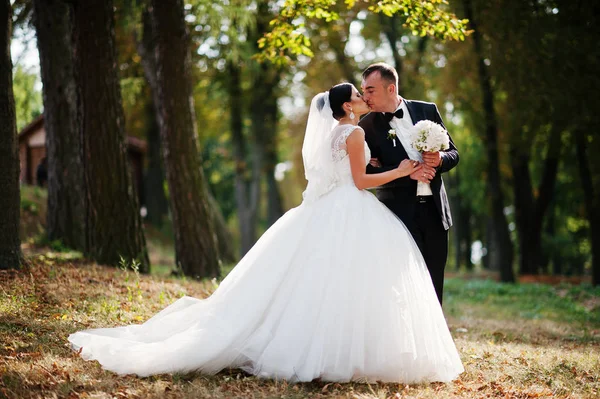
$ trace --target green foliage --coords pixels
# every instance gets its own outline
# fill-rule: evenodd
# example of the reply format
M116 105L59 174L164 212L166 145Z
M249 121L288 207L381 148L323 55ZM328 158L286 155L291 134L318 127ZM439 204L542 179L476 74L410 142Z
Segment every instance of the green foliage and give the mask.
M300 56L314 57L314 53L311 49L311 41L306 32L306 20L320 19L329 22L337 20L340 16L333 8L337 2L332 0L285 0L279 13L271 22L272 30L264 35L259 41L259 46L263 51L256 56L259 60L272 62L278 65L287 65ZM459 19L453 14L444 10L443 6L448 3L444 0L399 0L370 1L365 0L359 3L369 4L368 11L375 13L382 13L389 17L397 14L402 15L405 19L404 25L416 36L430 36L443 40L463 40L470 33L467 29L467 20ZM345 0L349 10L357 5L357 0Z
M389 17L399 14L406 18L405 26L411 30L413 35L422 37L427 35L433 37L444 40L455 40L464 41L466 37L470 32L466 28L468 20L464 19L459 19L453 14L443 10L444 5L449 3L445 0L428 0L424 1L406 0L397 1L395 0L382 0L367 8L374 13L382 13ZM353 7L357 0L345 0L349 7Z
M137 101L144 90L145 82L144 78L140 77L128 77L120 79L121 92L123 104L124 108L132 107L135 106Z
M42 95L41 90L36 89L36 83L38 78L36 74L24 68L20 65L16 65L13 72L13 87L15 102L15 107L17 127L17 131L19 131L28 124L36 117L40 115L43 111Z

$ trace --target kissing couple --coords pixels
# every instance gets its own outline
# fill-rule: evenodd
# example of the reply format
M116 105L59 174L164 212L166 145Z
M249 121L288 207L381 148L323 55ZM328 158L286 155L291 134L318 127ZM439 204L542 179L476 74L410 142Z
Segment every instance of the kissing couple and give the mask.
M413 383L454 380L464 369L442 312L441 302L448 241L447 231L453 223L441 174L457 165L459 154L450 138L447 150L419 152L410 146L410 129L422 119L444 125L435 104L406 100L398 94L398 75L392 66L381 63L371 65L363 72L362 95L352 84L342 83L314 96L311 102L302 151L307 186L301 204L283 215L240 261L208 299L182 297L141 325L85 330L69 335L70 345L86 359L98 361L104 368L120 374L148 375L196 371L212 375L225 368L239 368L259 377L295 381L310 380Z

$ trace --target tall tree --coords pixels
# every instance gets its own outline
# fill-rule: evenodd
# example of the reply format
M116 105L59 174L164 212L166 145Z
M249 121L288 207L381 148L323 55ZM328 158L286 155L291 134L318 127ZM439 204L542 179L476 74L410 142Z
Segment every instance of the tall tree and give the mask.
M156 43L149 11L146 6L141 16L142 33L141 38L135 37L137 51L140 56L144 74L152 95L152 100L147 102L146 107L147 127L146 136L148 144L148 166L146 174L145 194L148 213L148 219L154 226L161 226L168 211L168 202L165 194L164 185L165 176L162 159L162 146L160 140L160 129L162 124L158 104L156 66Z
M166 197L164 184L165 180L160 139L160 126L157 120L156 113L156 108L153 101L149 101L146 105L147 130L146 137L148 144L148 164L145 176L145 203L148 213L147 220L153 225L158 227L162 226L168 213L168 201Z
M283 209L281 197L275 176L275 167L278 162L277 150L278 94L278 85L280 81L282 72L280 68L270 63L262 63L256 66L253 75L253 89L251 95L262 101L251 101L252 135L257 145L254 149L255 166L266 179L267 187L267 223L271 226L283 213ZM263 0L258 3L258 9L256 15L256 24L254 36L251 33L252 42L256 44L259 38L269 30L269 21L273 16L269 9L269 1ZM257 54L260 50L257 45L254 50Z
M486 149L487 163L488 193L490 200L490 205L492 222L489 226L494 230L491 235L494 241L489 255L490 268L500 271L501 280L505 282L514 282L513 261L513 248L504 209L504 196L502 191L498 145L498 126L496 113L494 105L494 95L489 71L485 63L485 58L481 35L479 31L471 0L463 0L466 15L474 31L472 38L478 63L479 79L482 95L485 118L485 137L484 142Z
M241 68L232 60L228 60L227 65L227 87L229 102L229 107L232 111L230 118L230 127L232 135L232 153L235 164L235 194L240 236L240 252L242 256L256 243L257 231L258 209L260 195L260 168L262 161L261 154L253 151L251 164L247 161L250 157L248 151L250 146L244 134L243 123L243 113L235 110L243 110L242 92L242 78Z
M114 43L114 18L112 0L74 1L73 27L75 75L77 85L78 111L78 130L82 140L83 170L85 184L86 228L86 253L98 262L115 265L119 263L121 257L128 259L136 259L141 263L140 270L149 272L149 261L137 197L135 193L127 160L124 129L124 121Z
M190 42L182 0L153 0L151 13L153 28L156 33L156 53L158 101L162 123L161 136L174 225L175 237L176 262L184 274L198 278L218 276L220 259L213 219L210 214L208 187L203 173L199 148L191 88L191 65Z
M511 147L511 163L514 178L513 187L515 202L515 217L519 239L519 266L520 274L538 274L543 263L542 244L543 223L554 191L561 147L561 129L554 124L549 139L547 153L543 163L543 174L539 187L534 188L530 174L529 166L531 158L527 151L522 151L523 147L519 148Z
M148 143L148 169L146 177L146 202L148 209L149 221L154 224L162 224L168 212L169 204L165 196L164 184L165 180L162 151L161 132L164 127L161 112L160 100L162 101L158 94L158 85L156 47L156 35L152 25L150 0L144 3L141 18L142 32L141 39L136 32L134 36L137 51L140 56L145 78L152 94L152 101L149 101L146 108L148 121L147 139ZM209 214L212 218L216 233L220 256L224 262L232 262L237 258L233 250L233 239L222 213L220 206L209 191L208 196L210 209ZM150 217L153 213L156 217Z
M22 261L19 233L20 211L19 176L19 163L16 128L15 109L12 86L12 63L10 51L10 47L12 24L12 13L9 0L1 0L0 5L0 45L2 49L0 56L0 121L0 169L0 210L0 269L19 268Z
M44 101L44 124L46 132L46 140L48 163L48 206L46 231L50 240L60 240L69 247L85 251L85 190L81 155L82 145L82 137L79 133L77 123L77 90L74 76L73 51L71 38L72 30L72 6L64 0L34 0L34 19L37 35L37 46L39 51Z

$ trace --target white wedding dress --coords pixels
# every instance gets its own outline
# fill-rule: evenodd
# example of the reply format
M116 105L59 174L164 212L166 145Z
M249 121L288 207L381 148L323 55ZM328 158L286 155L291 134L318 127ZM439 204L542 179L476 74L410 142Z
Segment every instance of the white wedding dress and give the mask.
M329 381L378 381L410 383L453 380L464 370L422 257L410 234L401 221L369 192L357 189L353 181L344 142L356 126L341 125L333 129L331 141L336 180L326 191L316 196L306 196L301 205L289 211L273 225L222 282L212 296L204 300L183 297L141 325L82 331L71 335L69 339L74 350L81 350L83 358L97 360L105 368L120 374L147 376L151 374L195 371L212 374L229 367L240 368L260 377L298 381L310 381L317 378ZM370 153L365 143L365 158L369 161Z

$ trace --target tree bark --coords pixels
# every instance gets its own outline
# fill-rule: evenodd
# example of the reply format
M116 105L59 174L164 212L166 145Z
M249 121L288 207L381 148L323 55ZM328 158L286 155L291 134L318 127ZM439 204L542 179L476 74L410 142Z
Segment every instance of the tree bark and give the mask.
M164 162L166 168L175 236L176 263L184 274L197 278L212 277L219 276L220 255L209 201L208 187L203 173L197 135L192 94L191 63L189 36L185 20L182 0L152 0L152 27L156 35L156 51L158 102L162 123L161 134Z
M260 169L256 169L261 165L255 160L251 165L247 161L248 144L243 132L242 112L238 111L243 109L241 79L241 72L239 67L230 61L228 65L228 86L229 106L231 110L230 123L232 134L232 143L235 166L235 192L241 243L240 248L242 257L253 246L256 240L258 213L258 207L260 192ZM253 157L257 156L255 151Z
M273 67L266 64L261 64L253 83L253 92L262 101L254 101L251 106L252 124L252 134L257 145L254 152L254 167L264 175L267 185L267 222L268 226L272 225L283 213L282 201L277 182L274 177L276 165L278 161L277 152L277 120L278 116L277 99L275 92L278 82L278 73Z
M166 197L164 183L165 179L165 175L162 163L162 159L160 137L160 127L157 120L155 102L150 100L147 105L146 115L148 126L146 133L148 145L148 165L146 173L145 196L145 203L148 214L147 218L148 222L157 227L161 227L164 223L168 213L168 201Z
M483 107L486 123L484 141L487 159L488 193L490 200L491 216L493 220L492 227L495 231L492 235L495 241L493 246L494 250L490 254L490 269L499 270L501 281L506 282L515 282L513 267L513 248L504 209L504 197L502 191L499 165L498 142L498 129L494 104L494 98L490 75L485 65L480 34L474 16L471 0L463 0L466 17L470 21L473 32L472 36L478 61L478 71L483 99Z
M277 149L277 124L278 120L277 89L281 76L278 68L268 63L261 63L257 68L253 82L253 94L262 101L254 101L251 106L252 124L252 135L257 143L254 160L255 166L264 176L267 183L267 201L267 222L268 226L272 225L283 213L282 201L277 182L274 177L275 167L278 162ZM256 30L257 38L252 42L257 43L258 38L268 31L270 21L272 17L268 1L261 1L258 6ZM260 50L256 46L256 51ZM345 60L345 55L342 60Z
M534 196L529 169L530 158L528 154L521 154L517 148L525 148L524 143L516 143L511 151L511 163L513 171L514 180L513 184L515 200L515 207L516 221L519 238L520 254L520 274L538 274L543 267L542 238L544 220L554 192L561 148L561 129L553 125L549 140L549 144L544 162L543 172L537 196Z
M49 240L59 240L67 246L79 250L85 250L85 192L81 153L82 144L77 125L77 90L74 77L73 50L71 38L72 7L64 0L34 0L35 9L34 20L36 28L42 80L43 84L44 110L44 125L46 132L46 141L48 164L48 197L47 232Z
M147 6L142 13L142 37L140 41L136 36L136 48L140 57L145 77L153 97L147 104L147 112L148 128L147 132L148 150L148 168L146 174L146 204L148 212L148 221L155 226L161 227L168 212L169 206L164 187L165 176L162 158L162 146L160 140L160 133L162 122L158 102L157 76L156 65L156 39L152 27L152 22L149 10Z
M537 274L537 268L532 262L530 256L529 243L532 226L532 215L534 203L532 188L531 178L529 169L530 155L521 151L522 147L522 143L514 143L510 151L510 155L513 178L513 187L515 211L515 219L519 243L519 270L521 275L532 274ZM515 132L516 137L522 132Z
M14 100L12 82L12 63L10 51L10 46L12 26L12 13L9 0L0 0L0 45L3 50L0 56L0 121L0 172L0 211L0 269L19 269L23 260L20 246L19 230L20 216L19 169L19 163Z
M149 261L142 226L137 196L134 189L127 159L124 132L124 118L122 106L115 48L113 9L112 1L74 1L73 35L74 41L75 76L78 90L78 128L82 143L83 172L86 190L86 254L101 263L118 265L122 257L128 261L135 259L140 262L140 271L149 272Z
M267 100L265 107L265 123L270 134L265 141L265 177L267 185L267 225L270 226L276 222L284 213L282 201L278 183L275 177L275 168L278 163L277 144L277 128L278 114L277 99L275 95L271 95Z

